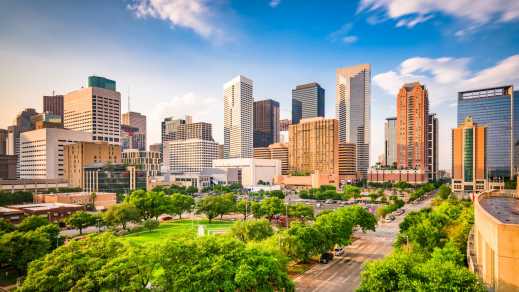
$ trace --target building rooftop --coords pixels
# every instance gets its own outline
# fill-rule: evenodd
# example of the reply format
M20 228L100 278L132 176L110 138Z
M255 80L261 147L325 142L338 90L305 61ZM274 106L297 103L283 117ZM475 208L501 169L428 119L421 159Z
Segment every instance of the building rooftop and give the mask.
M61 208L84 208L80 205L73 204L57 203L38 203L34 204L26 204L14 205L10 205L7 207L14 209L24 210L36 212L40 211L50 211L55 210Z
M482 207L490 214L495 218L505 224L519 224L519 199L510 197L496 196L485 196L478 201Z
M320 84L316 82L312 82L310 83L299 85L296 86L296 90L301 89L312 88L316 87L320 87Z

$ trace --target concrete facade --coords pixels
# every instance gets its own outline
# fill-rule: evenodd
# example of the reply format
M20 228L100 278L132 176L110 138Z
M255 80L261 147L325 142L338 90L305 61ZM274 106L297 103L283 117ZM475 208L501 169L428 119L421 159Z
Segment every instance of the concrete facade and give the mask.
M257 185L261 181L268 183L272 185L275 177L281 175L281 161L272 159L236 158L238 159L231 159L213 160L213 168L226 170L233 169L238 169L241 183L243 187L251 187Z
M406 182L412 185L418 185L425 184L429 181L428 178L428 173L423 169L415 169L417 170L409 169L384 169L370 168L368 175L368 182L378 183L382 183L386 182L395 183L402 181L402 182Z
M240 75L224 84L224 158L253 158L253 80Z
M288 144L284 143L276 143L270 145L267 147L260 147L254 148L254 158L263 159L276 159L281 161L281 175L288 175L289 171L288 155Z

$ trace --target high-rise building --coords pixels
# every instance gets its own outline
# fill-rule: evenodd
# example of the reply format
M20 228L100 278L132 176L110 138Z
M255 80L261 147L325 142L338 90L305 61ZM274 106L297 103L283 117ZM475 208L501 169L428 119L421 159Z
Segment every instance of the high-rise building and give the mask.
M464 121L459 127L452 130L452 188L454 193L478 193L484 191L486 183L487 157L487 145L488 139L487 135L488 129L486 126L475 123L471 117L467 116Z
M150 152L158 152L159 154L159 163L161 163L163 162L162 151L162 144L160 143L154 143L156 144L151 144L149 147Z
M316 170L322 174L330 174L337 175L339 170L338 159L338 151L339 147L338 134L338 121L335 119L327 119L320 117L319 118L303 119L298 124L294 124L289 127L289 171L292 173L314 173Z
M457 119L458 125L462 124L467 116L471 116L474 122L481 125L486 125L487 129L487 169L489 178L500 177L513 177L518 169L519 159L519 92L513 90L513 86L510 85L458 92L458 102Z
M231 158L251 158L253 155L253 81L246 77L239 75L228 82L224 84L224 156L226 159Z
M62 164L64 164L64 179L68 181L69 185L73 187L82 187L84 182L84 167L85 167L94 163L107 163L116 164L121 163L121 146L114 144L110 144L106 142L77 142L79 143L69 144L64 146L64 158Z
M288 144L284 143L276 143L270 145L267 147L254 147L254 159L273 159L281 161L281 175L289 175L288 154Z
M397 98L397 167L405 169L409 168L427 170L427 139L429 116L429 109L428 92L425 86L417 82L406 84L400 89Z
M31 108L27 108L17 115L16 120L16 125L10 126L8 128L7 155L16 155L17 162L16 163L16 177L20 179L20 133L33 130L35 129L34 118L38 114L35 110Z
M426 153L427 157L427 171L430 181L436 181L438 177L438 152L439 154L438 147L438 119L434 113L428 115L427 141Z
M34 129L49 128L63 128L63 124L62 117L59 115L54 114L49 112L43 112L32 117L32 121L34 126Z
M370 116L371 94L371 65L367 64L361 64L352 67L338 68L336 71L336 115L339 122L339 139L341 143L352 143L356 145L357 165L357 170L361 175L366 176L369 167L370 159Z
M121 124L120 131L120 139L121 151L123 151L127 149L138 149L137 144L138 146L139 139L134 139L134 136L135 137L139 138L137 132L138 134L138 128L123 124Z
M139 130L134 134L132 138L134 144L131 149L137 149L142 151L146 151L146 137L147 129L146 116L141 114L137 112L128 112L122 114L122 124L137 128Z
M30 131L35 129L33 118L35 116L39 114L32 108L27 108L17 115L16 120L16 125L18 128L20 132Z
M397 117L391 117L386 119L385 126L385 141L384 148L385 146L384 158L385 166L396 167L397 161L396 156L397 158L397 141L396 143L397 135Z
M43 96L43 112L48 112L51 114L55 115L60 116L62 122L64 118L64 96L62 95L53 95L51 96Z
M268 100L255 101L253 105L253 130L254 134L253 141L253 147L266 147L279 141L279 103L271 99L266 99Z
M122 152L122 162L126 165L135 166L137 170L144 171L146 172L147 176L157 176L160 172L161 155L160 152L152 151L141 151L137 149L127 149Z
M4 129L0 129L0 155L7 155L7 150L8 130Z
M115 81L100 77L94 76L89 76L89 87L70 92L64 96L64 127L68 129L90 133L93 141L103 141L114 144L120 144L120 134L121 98L115 87Z
M218 144L218 159L224 159L224 144Z
M350 182L357 179L356 158L356 145L352 143L339 143L338 158L338 169L339 167L338 173L342 180L349 180Z
M15 155L6 155L2 154L1 156L0 154L0 180L12 180L16 179L16 166L17 160Z
M292 90L292 124L298 124L302 118L303 119L318 117L324 117L325 113L325 91L318 83L314 82L310 83L296 86L296 88Z
M20 149L19 170L21 179L63 179L65 176L64 153L65 145L81 142L87 142L91 141L92 137L90 133L58 128L43 128L41 129L20 133Z
M218 144L215 142L210 140L194 139L188 139L186 140L178 140L166 142L164 145L164 166L172 173L200 172L204 169L212 167L212 161L218 158Z
M284 120L280 120L280 124L279 141L281 143L288 143L288 129L292 122L290 119L282 119Z
M182 140L191 139L197 139L208 140L213 141L212 132L212 124L205 122L193 122L191 116L186 116L185 119L179 119L167 118L163 120L161 124L162 132L162 143L170 141Z

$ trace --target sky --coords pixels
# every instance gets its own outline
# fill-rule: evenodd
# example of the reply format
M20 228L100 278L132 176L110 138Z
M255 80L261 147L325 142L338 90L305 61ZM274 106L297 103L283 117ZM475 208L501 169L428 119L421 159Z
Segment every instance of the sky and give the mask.
M42 95L65 94L86 85L88 75L100 75L117 81L117 88L123 97L122 112L128 111L128 95L131 110L143 113L148 117L148 144L160 142L160 122L164 117L192 115L195 121L213 122L213 135L218 142L223 143L223 84L239 74L254 80L254 97L258 99L271 98L280 102L282 118L290 118L291 89L301 83L318 82L326 91L326 117L335 117L335 69L368 62L372 67L371 142L371 162L375 163L383 152L385 119L396 115L396 93L404 82L419 81L429 89L430 108L439 118L439 155L440 169L450 169L451 129L456 127L457 91L509 84L519 87L519 0L359 0L129 0L125 1L1 0L0 5L0 129L9 126L22 109L31 107L42 111Z

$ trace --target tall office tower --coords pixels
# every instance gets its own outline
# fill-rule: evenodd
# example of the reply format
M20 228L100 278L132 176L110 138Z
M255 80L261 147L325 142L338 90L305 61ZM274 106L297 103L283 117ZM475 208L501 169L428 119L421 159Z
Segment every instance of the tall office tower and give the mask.
M45 112L36 115L32 117L32 122L34 126L34 129L49 128L63 128L63 124L62 117L49 112Z
M202 122L193 122L191 116L186 116L185 119L173 119L172 117L166 118L162 121L161 125L162 131L162 135L161 139L163 143L170 141L182 140L191 139L197 139L208 140L213 141L212 132L212 126L210 123Z
M7 155L7 144L8 134L8 130L4 129L0 129L0 155Z
M428 115L427 141L426 156L427 154L427 170L430 182L437 180L438 168L438 119L434 113Z
M339 138L341 143L352 143L356 145L357 165L357 171L363 176L367 176L370 160L369 156L370 148L370 115L371 93L371 65L367 64L363 64L350 67L340 68L336 69L336 116L339 122Z
M284 143L276 143L270 145L267 147L254 147L254 158L263 159L275 159L281 161L281 175L289 175L288 156L288 144Z
M487 169L489 177L512 177L517 173L519 160L519 91L513 91L513 85L504 86L465 91L458 93L458 104L457 119L458 125L462 124L467 116L471 116L474 122L478 124L487 126Z
M16 125L10 126L8 128L8 138L7 149L8 155L16 155L16 177L19 178L20 176L20 133L33 130L35 129L35 126L33 118L39 114L34 110L36 109L28 108L18 114L16 118Z
M397 141L396 143L397 135L397 117L391 117L386 119L385 126L385 132L384 130L385 138L385 144L384 161L386 166L396 167L397 147Z
M77 142L79 143L69 144L64 146L63 151L64 152L62 164L64 165L64 179L73 187L82 187L84 182L84 167L94 163L104 163L119 164L122 160L121 148L119 145L111 144L105 142Z
M279 103L271 99L266 99L268 100L255 101L253 105L253 132L254 130L253 145L255 147L266 147L279 141Z
M487 142L491 142L488 138L488 129L485 125L481 125L474 122L471 116L467 116L458 128L452 129L452 187L454 192L459 193L469 193L485 191L487 163L490 163L487 153L488 147Z
M20 179L63 179L65 171L64 162L64 146L68 144L91 141L92 137L90 133L57 128L44 128L20 133L20 157L19 161L20 167Z
M318 117L325 117L325 91L316 81L311 83L296 86L296 88L292 90L292 124L297 124L302 119Z
M68 129L90 133L93 141L104 141L113 144L120 144L120 134L121 100L120 93L116 91L115 81L101 77L91 76L87 79L89 87L70 92L64 96L64 127Z
M280 120L280 124L279 141L281 143L288 143L288 129L290 124L291 126L292 122L290 119L282 119L284 120Z
M146 116L141 114L137 112L132 112L122 113L122 121L121 123L138 129L137 133L133 134L133 142L132 149L137 149L142 151L146 151L146 131L147 133L146 124Z
M429 115L429 111L428 92L425 86L417 82L406 84L401 88L397 96L397 166L400 168L411 168L425 170L427 169L427 138Z
M48 112L54 115L60 116L60 117L63 122L64 114L64 96L62 95L53 95L51 96L43 96L43 112Z
M137 148L138 142L140 140L134 140L135 135L136 136L138 137L138 128L123 124L121 124L120 131L120 141L121 151L123 151L127 149L139 149Z
M224 144L218 144L218 159L224 159Z
M341 178L341 180L345 180L352 181L357 179L356 160L356 145L352 143L339 143L338 157L339 171L339 175Z
M335 119L327 119L320 117L316 118L306 119L301 120L298 124L294 124L289 127L289 171L294 172L313 173L316 171L323 173L337 175L339 170L338 159L338 150L339 146L338 131L338 121Z
M226 159L231 158L252 158L253 154L253 81L243 76L239 75L236 77L224 84L224 156Z
M20 132L30 131L35 129L35 126L33 118L35 116L39 114L32 108L27 108L17 115L16 120L16 125Z
M172 173L200 172L204 169L212 167L212 161L218 158L218 144L215 142L210 140L194 139L188 139L184 140L179 140L166 142L164 145L164 166Z

